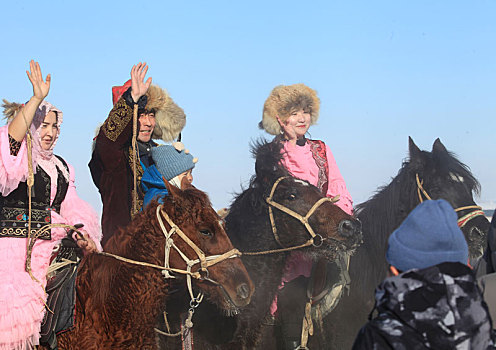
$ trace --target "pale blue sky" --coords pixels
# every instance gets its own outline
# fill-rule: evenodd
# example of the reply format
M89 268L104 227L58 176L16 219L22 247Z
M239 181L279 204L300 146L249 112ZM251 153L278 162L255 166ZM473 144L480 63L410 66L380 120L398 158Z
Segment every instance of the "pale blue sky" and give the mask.
M3 4L0 25L3 38L0 97L22 102L31 97L31 86L25 74L30 59L39 60L44 74L52 73L52 89L47 99L65 112L62 133L56 151L75 166L79 194L100 210L100 198L87 169L95 127L106 118L111 106L111 87L126 82L132 64L146 60L154 83L164 87L187 114L187 124L183 133L183 142L199 160L194 171L195 185L209 193L215 208L226 206L255 171L249 150L249 142L265 134L257 129L265 99L275 85L302 82L317 90L321 101L320 123L310 129L311 137L322 139L330 145L355 203L364 201L396 174L407 154L409 135L421 149L430 149L437 136L470 167L483 186L479 202L488 207L496 206L496 191L494 158L496 101L496 1L447 1L202 1L98 1L10 1Z

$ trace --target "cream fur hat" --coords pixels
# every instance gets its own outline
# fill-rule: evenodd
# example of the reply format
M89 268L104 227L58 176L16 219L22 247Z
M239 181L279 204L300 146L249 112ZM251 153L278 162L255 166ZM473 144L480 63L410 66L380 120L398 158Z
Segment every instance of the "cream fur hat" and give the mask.
M179 135L186 123L186 117L183 109L176 104L169 95L167 91L156 85L152 84L146 93L147 101L146 106L146 110L155 112L156 125L152 137L154 139L161 139L166 142L174 141ZM113 104L115 105L124 92L131 87L131 80L128 80L123 86L114 86L112 89Z
M165 90L155 85L151 85L146 94L148 98L146 109L155 111L156 125L152 137L154 139L161 139L167 142L175 140L179 135L186 123L186 117L183 109L174 102Z
M275 87L271 92L264 105L262 121L259 123L259 127L271 134L276 135L281 134L281 129L277 119L277 115L284 123L293 112L302 109L310 111L311 117L310 125L314 125L317 121L319 116L320 101L317 95L316 91L301 83L290 85L280 85Z

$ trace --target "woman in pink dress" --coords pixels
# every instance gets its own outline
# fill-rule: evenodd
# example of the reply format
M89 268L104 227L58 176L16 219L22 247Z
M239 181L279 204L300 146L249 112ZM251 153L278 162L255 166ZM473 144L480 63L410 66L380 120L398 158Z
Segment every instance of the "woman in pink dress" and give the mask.
M282 164L293 176L307 181L318 188L326 197L340 196L337 204L342 210L351 215L353 214L353 202L330 148L323 141L308 139L306 135L311 125L315 124L319 117L320 101L315 90L310 88L303 84L295 84L287 86L281 85L274 88L265 102L263 112L263 118L259 125L263 129L270 134L276 135L274 142L282 142ZM298 251L293 251L287 261L285 271L281 284L281 288L287 283L300 276L310 277L312 262L307 256ZM271 313L275 316L277 309L277 297L271 306Z
M66 235L66 230L61 228L51 228L47 233L36 240L31 253L31 269L33 276L26 272L26 267L28 232L28 157L26 135L29 127L32 137L32 164L35 175L32 191L32 199L31 230L35 231L49 224L62 224L73 225L82 222L84 239L79 239L78 244L86 253L101 249L100 243L101 233L98 215L89 205L78 197L74 182L74 169L60 157L53 154L53 150L59 135L63 116L62 112L44 100L50 90L50 74L44 82L38 62L31 61L28 77L33 87L33 95L25 105L10 103L4 100L4 112L8 124L0 128L0 192L1 196L0 217L0 302L2 308L0 315L0 350L23 349L31 349L39 343L40 326L45 312L45 295L46 275L53 249Z

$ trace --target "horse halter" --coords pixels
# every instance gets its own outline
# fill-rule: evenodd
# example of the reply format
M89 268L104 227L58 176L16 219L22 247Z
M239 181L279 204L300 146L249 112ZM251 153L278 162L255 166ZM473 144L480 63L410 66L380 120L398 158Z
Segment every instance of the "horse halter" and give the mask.
M172 270L169 265L170 251L172 247L176 250L187 265L186 273L188 290L193 301L201 302L201 293L195 298L193 294L191 278L210 281L217 285L221 285L209 278L208 267L212 266L227 259L240 257L241 253L235 248L221 255L216 255L206 256L204 252L171 220L167 213L161 210L162 205L158 205L156 210L156 214L159 224L166 239L165 249L164 268L162 272L165 278L176 278L168 272ZM198 257L197 259L193 260L189 259L175 244L172 235L177 234L181 239L191 247ZM161 212L167 222L171 227L170 231L166 229L160 214ZM200 264L200 268L197 272L192 272L191 269L195 264Z
M469 206L465 206L454 209L457 213L460 211L470 209L474 209L474 210L463 216L458 219L458 225L460 229L464 227L469 221L478 216L485 216L483 210L482 212L482 207L475 205L471 205ZM428 194L423 187L423 180L420 180L418 174L416 174L417 192L420 203L424 201L422 194L424 195L427 200L431 200L431 198Z
M268 210L273 233L275 239L280 246L283 247L280 241L279 237L277 233L277 228L275 224L272 207L274 207L287 214L297 219L304 225L311 237L303 246L312 245L316 247L320 247L323 243L324 239L320 234L316 234L310 225L308 221L311 216L323 203L327 202L336 203L339 199L339 195L331 198L327 197L324 197L318 200L310 209L305 216L303 216L288 208L274 201L273 200L273 196L278 185L282 181L290 176L284 176L277 179L274 183L271 190L269 197L267 197L266 201L269 205Z

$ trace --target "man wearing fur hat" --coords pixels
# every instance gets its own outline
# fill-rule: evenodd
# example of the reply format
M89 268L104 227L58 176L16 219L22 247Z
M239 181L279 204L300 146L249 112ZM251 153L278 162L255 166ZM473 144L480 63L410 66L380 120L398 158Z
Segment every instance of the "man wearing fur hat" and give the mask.
M103 236L102 241L103 247L118 228L126 226L130 221L136 210L140 210L143 199L143 195L139 187L139 182L145 168L153 163L150 153L151 148L157 145L152 139L161 139L167 142L176 139L185 125L186 118L182 109L174 103L165 90L151 84L152 78L145 79L148 68L145 62L133 66L131 72L131 80L122 86L112 88L114 105L108 117L100 128L95 140L93 153L89 165L93 180L100 192L103 204L102 223ZM137 129L133 130L133 115L137 107ZM133 146L133 135L136 135L137 157L134 157ZM138 204L133 210L133 201Z

